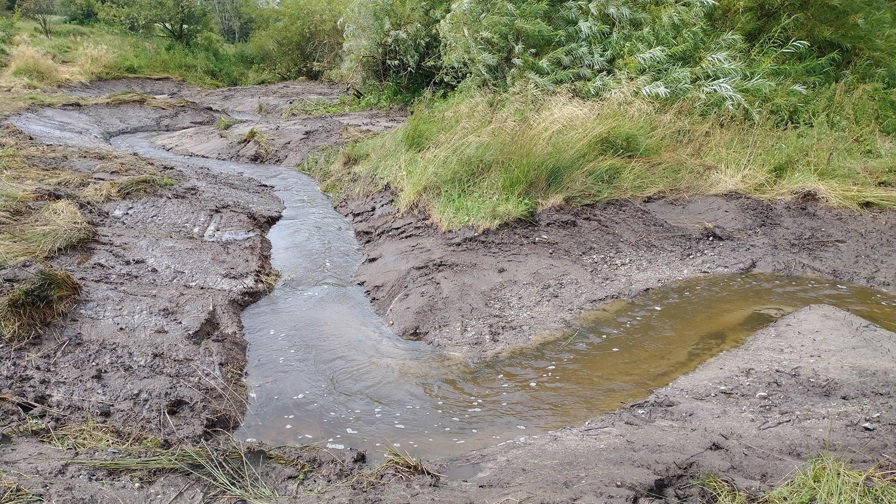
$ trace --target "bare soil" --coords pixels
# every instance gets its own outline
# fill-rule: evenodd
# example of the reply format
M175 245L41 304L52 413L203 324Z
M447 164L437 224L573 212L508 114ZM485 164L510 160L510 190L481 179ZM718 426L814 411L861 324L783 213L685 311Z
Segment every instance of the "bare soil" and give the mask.
M580 208L547 210L529 222L479 234L469 230L440 234L421 213L398 216L387 193L361 200L344 202L337 208L352 222L366 258L357 275L377 310L400 335L473 359L535 343L575 323L576 316L608 299L633 296L674 280L701 275L754 271L821 276L892 290L896 279L896 212L859 213L823 208L810 199L769 203L734 194L686 200L615 201ZM767 488L806 459L829 448L861 464L894 457L896 336L838 309L816 305L783 318L739 348L719 356L641 402L580 426L543 436L526 438L434 464L448 474L437 487L433 478L394 479L373 489L366 485L326 486L353 473L356 462L334 458L311 488L321 493L282 502L643 502L695 498L691 479L704 470L717 473L744 487ZM269 188L247 177L222 176L196 167L161 167L178 183L154 195L90 208L98 239L52 260L82 284L82 300L75 311L40 341L20 348L1 347L0 390L3 425L38 418L46 430L91 421L157 437L168 444L196 443L239 425L244 407L245 344L239 311L264 293L271 270L266 232L283 208ZM401 111L318 116L283 116L297 100L335 100L340 89L316 83L289 83L263 87L199 91L169 80L128 80L94 84L63 92L86 97L131 89L164 98L184 98L198 105L163 109L136 104L66 109L84 115L80 126L31 131L38 141L76 145L81 154L70 159L70 168L108 177L90 149L107 148L110 136L133 131L172 131L158 141L172 151L225 159L296 165L316 149L401 124ZM68 463L74 457L112 457L109 453L64 453L29 436L0 438L0 471L55 502L199 502L209 497L201 482L170 476L148 483ZM22 130L59 112L44 108L16 116L9 122ZM297 474L270 474L284 488ZM222 130L219 118L242 120Z

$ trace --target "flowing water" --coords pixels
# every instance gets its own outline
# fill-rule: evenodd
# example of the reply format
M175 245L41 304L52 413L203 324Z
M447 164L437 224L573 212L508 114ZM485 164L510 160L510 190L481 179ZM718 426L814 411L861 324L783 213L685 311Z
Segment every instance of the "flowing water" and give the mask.
M420 456L445 455L578 423L643 397L725 349L738 345L750 334L780 316L811 304L824 303L846 309L891 329L896 329L896 295L817 279L753 275L701 278L652 291L632 301L612 303L582 318L579 329L556 340L469 367L458 364L419 343L398 339L383 323L352 278L362 258L348 222L336 212L311 179L297 172L274 166L244 164L178 156L152 146L150 133L115 138L114 147L178 165L202 165L218 171L244 174L272 185L286 206L282 219L269 231L273 264L282 274L274 292L243 311L246 338L250 341L248 373L250 405L238 437L278 444L319 443L335 450L350 447L380 451L389 443Z

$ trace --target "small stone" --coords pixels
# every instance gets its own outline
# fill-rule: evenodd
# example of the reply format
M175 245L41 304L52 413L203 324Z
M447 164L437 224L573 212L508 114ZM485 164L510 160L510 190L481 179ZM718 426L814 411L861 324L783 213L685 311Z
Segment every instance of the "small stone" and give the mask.
M760 392L756 394L756 398L759 399L764 399L768 398L768 394L764 392Z
M874 425L872 423L868 422L861 424L861 426L864 430L869 431L874 431L875 429Z

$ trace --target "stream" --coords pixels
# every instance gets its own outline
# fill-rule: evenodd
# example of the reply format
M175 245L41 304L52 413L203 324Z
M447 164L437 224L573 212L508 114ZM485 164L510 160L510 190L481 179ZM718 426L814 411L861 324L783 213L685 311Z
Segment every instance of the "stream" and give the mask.
M250 402L243 426L235 433L238 438L278 444L316 443L333 450L356 448L382 453L389 444L418 456L448 455L580 423L645 396L724 350L739 345L751 334L781 316L811 304L824 303L843 308L892 330L896 328L896 295L826 280L755 274L698 278L658 289L630 301L608 303L599 310L582 316L577 329L555 340L472 365L459 363L419 342L405 341L395 336L374 311L353 276L362 258L349 223L336 212L313 180L300 173L277 166L236 163L175 155L152 145L153 132L115 137L113 147L178 166L201 165L221 172L245 174L273 186L286 207L279 222L269 231L273 265L282 275L273 292L245 310L242 317L249 346L248 382Z

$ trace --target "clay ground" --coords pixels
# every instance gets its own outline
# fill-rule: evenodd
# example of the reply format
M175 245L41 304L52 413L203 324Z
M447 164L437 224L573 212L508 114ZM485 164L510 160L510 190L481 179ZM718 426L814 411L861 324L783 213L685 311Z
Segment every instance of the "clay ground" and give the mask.
M823 208L813 201L767 203L733 194L682 201L626 201L542 212L534 221L480 234L465 230L444 235L427 224L425 215L396 215L387 193L363 200L343 202L338 208L352 222L366 258L357 275L374 305L397 333L472 359L531 343L573 323L575 316L607 299L631 296L674 280L698 275L755 271L800 275L811 274L892 290L896 276L896 212L857 213ZM861 464L894 458L896 337L857 318L829 307L811 307L781 319L740 348L720 356L640 403L580 426L537 438L528 438L431 465L451 469L437 488L427 478L393 482L373 489L346 485L296 500L358 502L631 502L650 494L673 501L694 492L690 480L702 471L716 472L746 487L766 487L827 446ZM269 188L247 178L222 177L198 168L164 167L177 182L174 188L151 197L121 201L91 209L98 239L54 260L81 283L83 301L52 337L25 348L3 348L1 394L13 397L44 422L65 426L91 419L148 433L170 443L197 442L216 428L233 429L242 415L245 347L238 315L242 308L264 293L264 279L270 272L266 232L282 208ZM289 83L257 88L198 91L172 81L133 80L102 83L65 91L74 95L100 95L131 89L166 99L183 98L197 105L164 109L134 104L77 109L84 119L80 127L41 132L39 141L76 143L69 167L102 174L98 153L110 136L129 131L168 130L159 143L176 152L294 166L321 145L334 145L361 132L380 131L401 124L400 111L310 117L285 114L297 100L336 99L340 90L317 83ZM207 496L198 482L170 477L136 488L132 480L66 463L76 456L22 436L0 443L0 466L6 474L20 474L23 487L40 480L42 495L55 502L198 502ZM35 110L12 119L13 127L24 127L32 116L53 117L53 110ZM245 240L216 240L231 230L256 234ZM8 420L25 413L5 402L3 413ZM223 116L243 120L224 131L217 124ZM264 142L243 140L252 128L263 134Z

